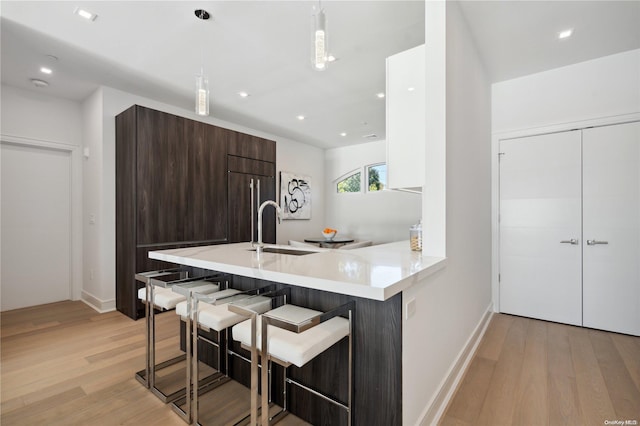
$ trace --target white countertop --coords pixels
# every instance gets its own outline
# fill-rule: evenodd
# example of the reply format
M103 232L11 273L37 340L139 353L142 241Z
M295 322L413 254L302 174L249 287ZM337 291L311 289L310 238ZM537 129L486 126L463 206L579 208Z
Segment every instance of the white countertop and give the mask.
M420 252L411 251L408 240L350 250L328 249L310 249L316 253L302 256L270 253L258 253L250 250L251 246L250 242L153 251L149 252L149 258L216 271L359 297L384 301L410 287L425 277L444 267L445 258L423 256ZM293 248L289 246L269 245L267 247ZM305 250L297 247L294 250Z

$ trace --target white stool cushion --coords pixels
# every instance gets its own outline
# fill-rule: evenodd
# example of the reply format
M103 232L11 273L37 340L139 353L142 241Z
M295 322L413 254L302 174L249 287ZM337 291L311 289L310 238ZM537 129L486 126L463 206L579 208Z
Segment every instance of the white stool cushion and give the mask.
M154 305L163 309L168 310L175 308L177 304L183 301L186 301L186 297L173 291L170 287L164 288L166 287L155 286L153 294L154 294L154 298L153 303ZM207 293L215 292L219 289L219 285L204 281L195 281L190 284L197 284L189 288L192 292ZM142 300L146 300L146 286L138 290L138 297Z
M198 320L200 325L218 331L225 329L246 320L245 316L233 312L228 309L228 303L217 305L204 304L208 306L200 311L199 310ZM260 296L256 296L252 298L253 304L244 307L251 309L260 310L262 306L262 311L270 309L272 298Z
M139 289L138 290L138 298L141 300L146 301L146 286ZM154 295L156 295L160 292L171 291L171 289L162 287L155 286L153 290Z
M265 311L270 308L271 298L260 296L249 296L245 294L234 296L233 295L241 292L234 289L230 289L215 293L216 297L220 294L225 292L231 296L224 300L223 304L217 305L201 302L198 305L198 319L199 325L218 331L228 328L242 321L246 320L246 317L235 313L228 310L228 303L249 297L253 297L253 303L247 308ZM176 313L186 318L187 312L187 304L185 300L176 306Z
M172 291L169 288L169 291L154 292L154 305L163 309L168 310L175 308L178 303L186 300L186 297L177 293Z
M235 289L227 289L216 292L210 296L217 298L215 299L220 299L225 297L229 297L236 294L240 293L240 291ZM187 303L185 299L176 305L176 313L184 318L187 314ZM202 302L198 304L199 312L203 306L208 304ZM229 298L230 302L233 298Z
M296 333L269 325L267 347L270 355L283 361L301 367L349 334L349 323L347 319L340 317L335 317L301 333ZM270 311L268 315L275 316L293 322L301 322L322 313L321 312L288 304ZM232 330L233 339L249 347L251 343L251 326L248 320L234 326ZM261 316L258 316L257 329L257 341L259 346L261 341Z

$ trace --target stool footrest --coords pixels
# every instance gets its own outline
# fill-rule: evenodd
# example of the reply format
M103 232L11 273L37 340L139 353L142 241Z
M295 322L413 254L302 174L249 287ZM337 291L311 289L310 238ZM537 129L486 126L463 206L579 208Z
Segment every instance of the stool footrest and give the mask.
M157 397L165 403L170 403L185 397L186 391L184 387L172 393L167 393L162 389L156 385L156 387L150 389ZM205 392L209 390L208 388L210 384L225 377L225 375L216 370L216 371L198 381L198 390L200 391L206 388ZM155 371L158 371L186 360L186 354L183 354L155 365ZM146 377L146 370L144 369L135 373L135 378L141 383L146 386L147 382Z
M348 405L338 400L326 395L323 393L303 384L292 379L287 377L286 380L287 383L295 385L323 399L328 402L332 403L343 408L348 412L350 411Z

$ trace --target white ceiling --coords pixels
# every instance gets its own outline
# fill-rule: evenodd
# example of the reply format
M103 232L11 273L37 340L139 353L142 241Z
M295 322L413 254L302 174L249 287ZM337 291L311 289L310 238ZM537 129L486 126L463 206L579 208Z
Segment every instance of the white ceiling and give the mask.
M640 48L640 0L624 1L554 1L461 1L462 9L492 81L497 82L630 50ZM566 29L574 29L573 35L569 39L559 40L556 35Z
M193 109L195 76L199 70L202 56L212 95L211 111L213 116L267 132L325 148L365 142L364 135L375 134L384 139L384 100L375 96L385 88L385 57L424 43L424 1L322 1L328 20L330 51L339 59L323 72L313 71L310 64L311 15L314 1L220 1L198 2L172 1L7 1L0 2L2 46L2 83L81 101L100 84L189 109ZM492 81L499 81L640 47L640 2L582 1L469 1L460 3ZM87 22L72 13L79 5L99 15L95 22ZM554 35L566 27L573 27L576 33L572 38L559 42ZM202 7L212 14L213 20L199 21L192 11ZM46 89L37 89L30 83L30 78L41 78L51 83ZM44 65L55 70L50 76L41 75L39 68ZM251 95L244 100L236 94L245 90ZM300 113L307 117L303 122L295 119ZM59 57L54 62L47 55Z

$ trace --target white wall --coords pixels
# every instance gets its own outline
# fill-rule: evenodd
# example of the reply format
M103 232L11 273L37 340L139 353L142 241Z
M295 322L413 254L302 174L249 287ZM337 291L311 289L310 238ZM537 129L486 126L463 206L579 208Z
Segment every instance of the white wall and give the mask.
M321 231L325 226L325 199L324 195L325 189L325 172L323 158L324 150L308 145L281 138L275 138L277 142L277 171L291 172L311 176L312 204L311 220L283 220L281 224L277 226L277 242L281 244L287 244L288 240L302 240L306 237L319 236ZM277 181L280 185L279 175ZM279 187L277 193L280 194Z
M115 299L114 292L108 290L103 283L110 282L109 271L103 264L101 258L108 249L108 243L104 240L109 237L104 232L107 214L103 210L102 201L103 187L107 180L104 172L103 147L103 123L102 119L103 101L103 92L100 87L82 103L83 134L84 150L88 150L89 158L83 158L83 240L84 254L82 299L100 311L105 311L115 309Z
M311 176L313 185L312 220L284 221L277 229L277 241L284 244L289 239L302 238L309 235L316 235L324 226L323 198L324 190L324 171L321 159L324 153L321 149L210 117L198 117L194 112L103 86L83 103L83 118L91 127L85 131L87 140L91 145L91 157L85 164L85 215L95 214L96 220L95 225L84 225L89 234L84 251L90 254L85 265L85 278L90 277L93 270L93 279L83 295L92 304L101 310L113 309L115 294L115 116L132 105L136 104L192 119L274 140L277 142L277 171L300 172Z
M337 229L340 235L350 236L360 240L372 240L374 244L408 239L410 226L421 220L421 195L395 191L351 193L337 194L336 187L338 179L355 169L361 169L362 179L366 179L364 166L373 164L386 162L386 141L378 141L331 149L325 151L325 226ZM322 228L318 228L313 235L319 235Z
M499 191L498 184L499 178L497 157L500 139L533 135L547 132L568 130L640 119L640 49L629 51L493 84L492 89L492 117L493 149L492 164L493 212L492 216L493 232L493 292L494 308L499 311L499 285L497 281L497 275L499 268L499 242L498 231Z
M1 96L2 105L1 114L1 126L0 130L3 135L9 135L38 140L77 146L82 145L82 120L79 103L47 95L45 88L40 92L24 90L2 84Z
M403 425L430 424L439 415L472 348L473 344L489 315L491 303L491 194L490 83L469 31L456 2L426 2L427 51L438 44L445 35L445 18L446 22L446 74L427 74L428 78L441 78L427 83L427 87L442 84L446 89L446 106L440 98L427 96L427 101L441 104L428 106L432 110L438 107L446 111L445 121L438 122L438 117L427 116L428 126L441 126L435 131L428 128L428 133L446 135L444 139L427 138L426 152L438 152L438 146L446 146L446 246L447 266L441 271L403 292L403 304L415 299L416 313L409 319L403 318ZM427 65L443 67L437 58L431 61L427 52ZM440 26L440 32L434 41L433 26ZM425 187L427 191L438 192L438 188ZM444 8L447 16L440 15Z
M492 89L492 133L513 131L616 116L640 112L640 49L637 49L515 79L493 84Z
M0 92L0 135L3 140L19 144L56 149L71 152L71 219L72 299L79 299L82 286L82 179L81 175L82 117L80 104L69 100L48 96L45 89L41 92L25 90L2 84Z

